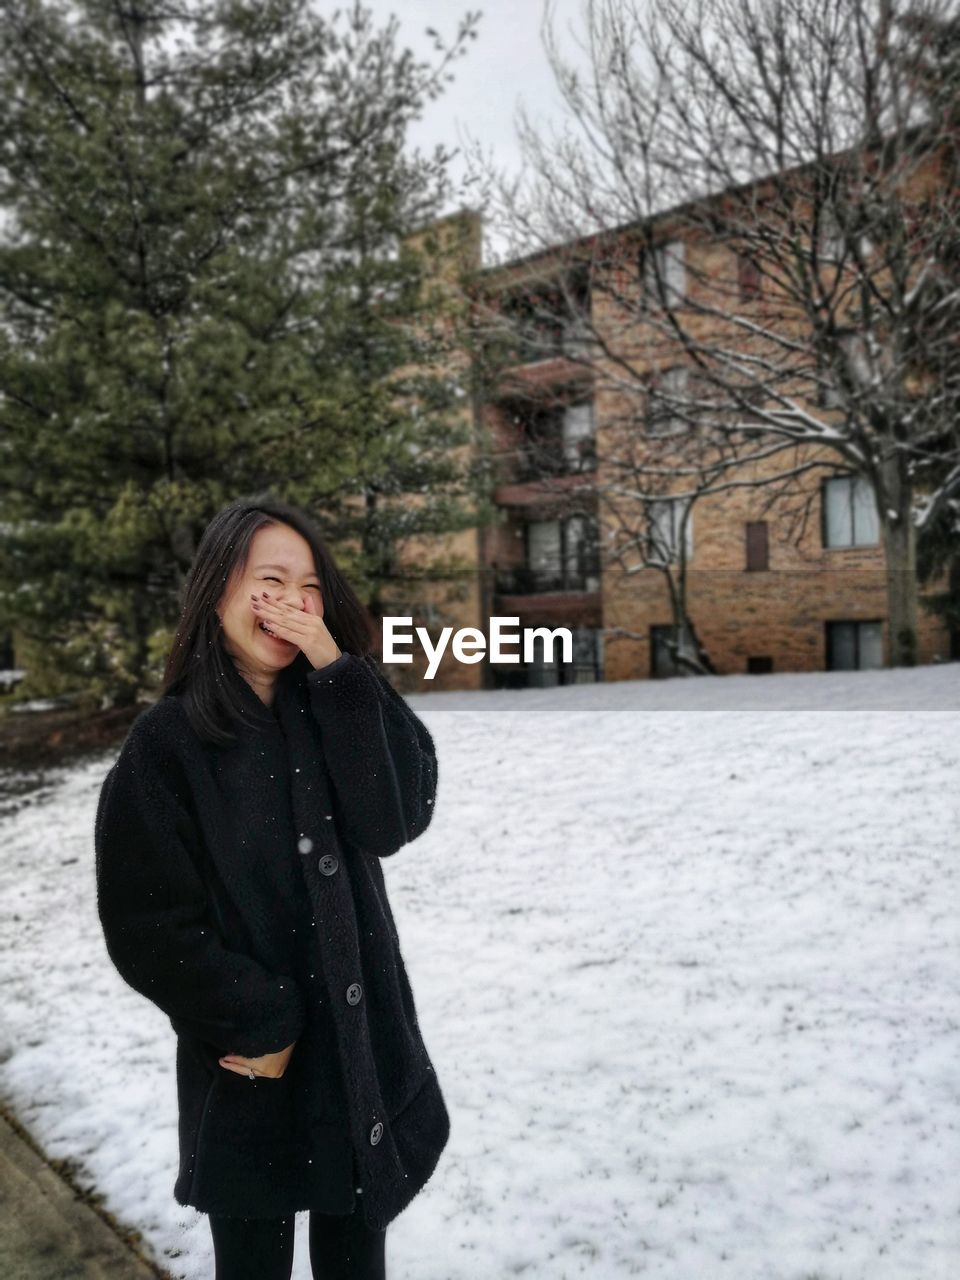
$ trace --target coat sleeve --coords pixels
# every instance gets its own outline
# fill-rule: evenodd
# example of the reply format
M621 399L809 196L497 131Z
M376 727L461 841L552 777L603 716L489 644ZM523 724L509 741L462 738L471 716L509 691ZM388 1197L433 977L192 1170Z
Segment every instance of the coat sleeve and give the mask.
M255 1057L284 1048L299 1038L306 1017L302 996L293 978L274 974L250 957L227 947L216 929L197 859L197 833L182 796L186 786L183 770L169 750L143 725L135 724L101 787L95 822L97 906L109 956L125 981L167 1013L177 1031L194 1036L223 1052Z
M435 747L430 732L386 678L373 656L360 657L344 651L334 662L307 673L312 710L320 725L325 760L334 789L337 814L347 839L360 849L383 858L390 855L423 833L431 822L439 775Z

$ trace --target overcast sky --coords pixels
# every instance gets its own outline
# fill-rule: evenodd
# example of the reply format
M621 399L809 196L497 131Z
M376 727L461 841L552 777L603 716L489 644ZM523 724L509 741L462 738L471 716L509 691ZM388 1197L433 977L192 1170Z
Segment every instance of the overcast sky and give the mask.
M468 11L482 10L477 39L469 43L467 54L453 65L455 80L439 100L427 104L425 117L411 133L411 142L429 151L439 142L453 148L465 143L467 131L486 151L492 151L496 163L515 173L520 163L514 122L517 106L522 101L529 115L540 122L562 118L563 105L547 60L540 32L545 0L467 0L466 4L444 0L363 0L380 24L396 13L400 24L400 41L421 56L435 61L431 40L423 32L433 26L449 43L453 39L460 17ZM580 0L551 0L551 9L562 49L573 60L581 61L574 34L583 31Z
M468 42L467 53L451 66L455 79L438 100L425 104L425 117L410 130L411 143L428 152L441 142L450 150L467 145L467 134L492 156L497 165L515 174L520 164L514 120L520 101L538 124L562 119L564 109L544 49L540 31L546 0L360 0L380 27L395 13L399 22L399 44L411 48L418 57L435 63L439 57L424 29L434 27L448 44L453 40L461 17L468 11L481 11L477 40ZM580 61L574 33L583 31L582 0L548 0L554 26L565 54L572 60ZM348 0L312 0L317 10L327 15L346 7ZM462 178L466 167L456 162L451 168L455 177ZM470 199L452 202L451 209Z

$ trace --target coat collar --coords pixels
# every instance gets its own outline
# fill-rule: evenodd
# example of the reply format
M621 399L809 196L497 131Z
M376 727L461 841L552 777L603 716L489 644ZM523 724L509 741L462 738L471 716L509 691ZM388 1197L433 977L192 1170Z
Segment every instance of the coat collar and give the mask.
M301 707L306 705L307 695L306 674L313 669L304 654L300 653L288 666L278 673L272 704L268 706L237 669L233 659L226 655L223 667L224 680L236 694L249 731L255 734L271 736L284 734L282 727L291 713L299 713Z

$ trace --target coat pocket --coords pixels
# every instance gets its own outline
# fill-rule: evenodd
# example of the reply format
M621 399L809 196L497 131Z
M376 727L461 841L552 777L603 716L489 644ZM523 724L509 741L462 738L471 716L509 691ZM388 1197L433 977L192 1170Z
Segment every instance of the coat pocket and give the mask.
M279 1078L257 1077L253 1079L217 1065L221 1080L210 1098L204 1132L205 1138L216 1145L238 1147L248 1151L268 1151L280 1148L297 1146L301 1138L306 1105L303 1089L296 1086L289 1069Z

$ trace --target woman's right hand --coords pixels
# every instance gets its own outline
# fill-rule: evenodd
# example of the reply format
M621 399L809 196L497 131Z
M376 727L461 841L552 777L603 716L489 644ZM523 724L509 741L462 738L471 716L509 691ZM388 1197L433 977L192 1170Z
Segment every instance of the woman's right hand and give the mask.
M220 1058L219 1063L224 1068L249 1077L252 1071L255 1076L278 1079L284 1074L296 1042L279 1051L253 1058L229 1054Z

